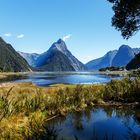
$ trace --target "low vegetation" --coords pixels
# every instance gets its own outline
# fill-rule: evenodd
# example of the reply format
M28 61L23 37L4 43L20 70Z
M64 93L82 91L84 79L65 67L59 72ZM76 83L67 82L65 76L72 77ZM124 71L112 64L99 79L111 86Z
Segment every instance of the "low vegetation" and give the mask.
M123 67L117 67L111 66L113 67L108 67L99 69L100 72L105 71L124 71L126 69Z
M101 105L111 105L110 101L111 102L120 102L125 104L135 102L140 102L140 79L138 78L132 80L127 78L120 81L116 80L106 84L88 85L55 85L48 88L38 87L30 83L2 84L0 88L0 139L15 139L19 140L26 139L38 139L45 133L43 132L48 130L45 127L45 123L50 120L56 117L61 115L65 116L66 112L76 111L80 111L84 109L88 106Z

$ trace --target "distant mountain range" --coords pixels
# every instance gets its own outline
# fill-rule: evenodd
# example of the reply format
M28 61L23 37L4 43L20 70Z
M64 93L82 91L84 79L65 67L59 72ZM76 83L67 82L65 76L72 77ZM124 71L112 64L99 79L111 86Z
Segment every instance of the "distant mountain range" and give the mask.
M132 48L127 45L123 45L118 49L120 50L116 50L110 51L102 57L91 61L86 64L87 68L90 70L97 70L101 68L109 67L113 66L117 67L120 66L118 67L126 66L135 56L137 54L140 52L140 48Z
M112 63L113 59L117 53L117 50L113 50L115 51L110 51L107 53L102 57L88 62L86 65L89 70L97 70L101 68L110 67L112 66Z
M18 50L18 52L22 57L26 59L27 63L28 62L30 66L35 67L37 58L39 57L39 54L35 53L29 53L19 52Z
M6 43L0 36L0 71L5 72L18 72L27 71L31 71L31 69L29 65L25 59L17 53L11 45Z
M72 54L67 48L65 42L61 39L60 38L57 42L53 43L49 50L41 54L33 53L32 54L28 53L20 52L16 52L12 46L4 41L0 36L0 71L23 72L21 71L31 71L31 69L37 71L76 71L97 70L101 68L102 68L114 66L126 66L127 69L136 68L140 67L140 53L140 48L132 48L127 45L123 45L117 50L110 51L108 52L102 57L93 60L84 65L82 62L81 62L74 56Z
M140 52L140 49L136 48L132 48L126 45L122 45L119 49L112 62L112 66L126 66L135 56L137 54Z
M39 55L37 54L29 54L21 52L19 52L28 62L32 67L36 68L36 70L43 71L82 71L86 70L86 69L85 65L81 62L75 57L72 54L67 48L66 44L65 43L62 39L59 39L57 42L53 43L49 50Z

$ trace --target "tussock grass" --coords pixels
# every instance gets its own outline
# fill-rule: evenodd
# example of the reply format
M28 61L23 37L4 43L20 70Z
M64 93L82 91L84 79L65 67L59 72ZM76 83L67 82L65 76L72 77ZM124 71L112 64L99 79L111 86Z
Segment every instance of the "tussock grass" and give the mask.
M47 121L60 115L64 115L68 112L75 111L80 111L84 109L88 106L98 105L102 105L109 101L126 102L136 102L134 101L140 102L140 78L133 80L127 78L120 81L115 80L103 85L99 84L95 85L58 85L52 86L48 88L38 87L30 83L12 83L1 85L0 90L0 139L15 139L20 139L18 140L27 139L39 139L47 129L44 126Z
M129 102L140 102L140 78L136 78L133 80L129 78L125 78L122 80L112 80L111 82L107 83L104 90L103 91L103 99L107 101L110 100L114 101Z

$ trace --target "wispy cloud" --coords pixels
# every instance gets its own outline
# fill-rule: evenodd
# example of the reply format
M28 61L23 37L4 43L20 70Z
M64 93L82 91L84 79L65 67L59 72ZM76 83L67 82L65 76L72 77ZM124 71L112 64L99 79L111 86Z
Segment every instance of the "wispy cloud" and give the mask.
M63 39L65 41L71 38L71 34L69 34L65 36L61 39Z
M24 38L24 34L19 34L21 35L17 35L18 40L19 39Z
M5 33L4 36L7 37L11 37L13 35L10 33Z

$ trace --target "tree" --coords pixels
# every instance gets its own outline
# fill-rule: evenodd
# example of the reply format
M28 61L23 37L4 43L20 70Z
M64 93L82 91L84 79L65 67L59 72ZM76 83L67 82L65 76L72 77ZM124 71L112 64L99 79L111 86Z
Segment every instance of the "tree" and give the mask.
M113 4L112 8L114 12L114 16L112 18L112 26L113 26L119 31L121 31L122 36L126 39L128 39L140 30L140 0L107 0Z

